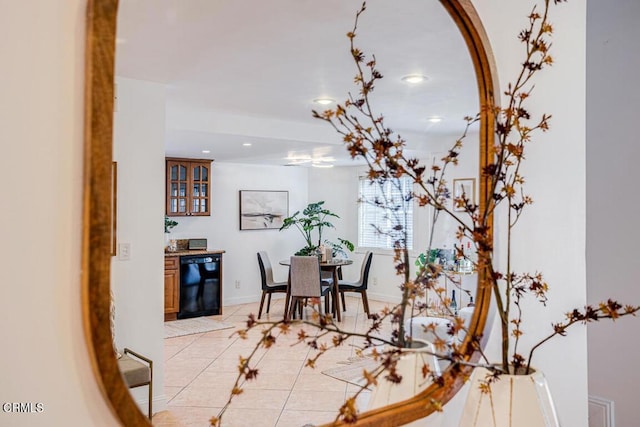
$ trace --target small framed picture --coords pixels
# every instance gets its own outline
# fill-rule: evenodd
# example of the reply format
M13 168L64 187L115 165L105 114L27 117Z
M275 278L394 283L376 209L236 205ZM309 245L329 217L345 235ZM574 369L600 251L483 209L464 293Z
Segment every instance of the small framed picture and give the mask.
M288 191L254 191L240 190L240 230L248 230L279 229L283 224L283 220L288 216Z
M475 188L476 184L476 178L462 178L458 179L453 179L453 211L463 211L466 209L463 207L458 205L456 201L464 196L468 200L469 204L476 205L476 196L475 198L476 190Z

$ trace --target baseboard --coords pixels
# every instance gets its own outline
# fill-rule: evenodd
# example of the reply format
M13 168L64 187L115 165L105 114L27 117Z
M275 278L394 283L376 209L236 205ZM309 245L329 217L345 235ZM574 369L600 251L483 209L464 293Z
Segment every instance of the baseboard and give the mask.
M371 291L371 287L369 287L367 291L368 299L371 300L382 302L393 303L399 303L398 296L399 295L392 295L382 294L376 293Z
M589 427L615 427L614 405L614 401L595 396L588 396L589 412Z
M153 398L153 413L163 411L167 409L167 399L165 394Z
M260 295L252 295L248 296L238 297L226 299L223 302L223 313L224 311L224 306L231 306L243 304L259 302L260 300Z
M153 397L153 403L152 410L153 414L166 410L167 406L166 394L161 395ZM137 399L134 395L134 400L138 407L146 417L148 413L148 398L138 397ZM140 387L141 390L144 387Z

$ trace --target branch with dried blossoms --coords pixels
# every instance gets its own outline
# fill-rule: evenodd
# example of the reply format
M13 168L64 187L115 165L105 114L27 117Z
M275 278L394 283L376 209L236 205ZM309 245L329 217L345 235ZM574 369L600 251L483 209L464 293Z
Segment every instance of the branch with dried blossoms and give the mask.
M242 394L244 382L258 380L260 372L253 361L261 348L268 350L277 344L279 337L289 335L298 327L308 327L318 330L314 336L301 328L296 331L297 340L291 346L304 344L317 351L314 356L306 360L305 367L315 368L317 362L326 352L344 345L350 338L359 338L363 340L362 345L356 348L356 357L369 357L375 364L371 369L362 369L365 382L355 394L346 400L339 409L335 422L353 423L357 421L358 413L355 403L358 396L369 387L376 386L381 380L398 383L403 380L396 368L398 362L403 355L413 352L410 348L398 347L397 342L394 338L387 339L378 334L384 321L395 316L397 307L387 308L372 316L372 324L366 332L360 333L346 330L334 323L331 315L318 313L314 308L310 315L310 320L257 321L254 314L249 315L245 328L234 333L242 339L249 339L250 332L260 327L260 337L247 357L239 356L238 375L225 405L217 415L210 420L211 426L218 427L234 398ZM435 337L434 342L435 352L421 350L421 354L428 354L450 362L455 365L480 366L464 360L463 353L457 344L448 345L446 337L438 337L434 325L428 329ZM423 364L421 371L423 380L442 386L442 378L432 371L427 364ZM463 322L453 322L447 333L452 336L466 330ZM479 337L474 337L469 341L478 349ZM433 399L434 408L442 408L440 403ZM330 344L323 342L325 338L330 338ZM320 301L310 301L312 307Z
M341 136L351 156L365 160L369 168L369 178L379 183L394 182L405 176L412 178L417 189L410 195L422 206L432 206L435 220L439 214L446 214L458 224L456 236L459 240L469 237L474 243L476 252L484 267L486 284L492 288L501 325L502 341L502 369L506 372L511 364L518 368L524 365L530 366L530 359L537 348L553 336L561 334L556 332L533 347L529 359L525 360L517 351L522 333L523 315L521 301L527 295L533 295L542 305L546 303L548 287L541 273L516 273L513 268L512 232L521 218L526 207L534 201L524 190L525 178L521 171L526 149L537 132L547 132L551 115L544 114L534 122L526 104L535 89L532 80L537 73L553 64L549 39L554 31L549 19L551 0L545 0L541 13L535 5L528 17L528 26L517 36L526 49L517 78L508 84L504 94L507 100L505 108L484 106L483 109L491 109L495 120L496 138L492 161L482 169L481 178L488 184L487 199L482 201L483 212L464 193L453 200L453 205L463 211L461 216L447 205L447 200L451 198L444 172L448 166L457 164L462 147L462 139L458 140L440 162L432 164L430 176L426 176L426 168L419 160L404 156L406 141L385 125L383 116L373 112L371 96L376 84L384 76L377 70L375 55L369 59L355 44L359 18L366 9L365 3L358 12L353 29L347 35L350 41L350 49L357 71L355 82L359 89L356 97L350 93L348 99L333 110L312 113L315 117L329 123ZM506 270L501 272L494 270L492 233L489 219L501 205L506 211ZM403 289L403 308L415 302L415 296L437 288L434 283L439 274L435 265L421 265L417 280L406 279ZM395 258L397 271L407 271L406 256L399 256ZM477 116L466 120L471 124L478 120ZM411 311L402 309L401 318ZM407 250L400 245L399 250L405 255ZM460 256L464 254L460 245L457 249ZM570 321L560 332L575 323ZM552 4L559 4L562 0L554 0Z
M509 371L510 366L528 371L534 351L555 335L562 335L574 324L635 314L640 308L633 306L622 307L616 302L610 301L595 309L587 307L584 311L575 310L568 314L565 322L553 325L553 332L533 347L526 360L516 352L522 332L522 297L532 293L544 305L548 287L541 274L516 274L512 268L512 232L526 208L534 201L523 189L525 180L520 167L525 157L525 147L530 143L535 132L548 130L550 116L545 114L534 124L530 125L531 116L525 105L533 91L531 80L536 73L553 63L546 38L552 34L553 29L548 20L550 1L544 0L544 13L538 14L535 7L529 17L529 26L518 35L526 51L520 72L514 83L508 85L505 93L507 104L506 108L483 106L492 110L497 139L493 152L493 159L481 172L481 178L488 184L487 200L482 201L483 211L464 194L453 200L454 206L462 209L467 218L458 215L447 202L451 197L444 174L448 166L457 164L462 147L462 138L456 142L439 164L432 164L430 176L426 177L426 169L417 159L405 158L403 150L406 142L384 125L383 117L373 113L369 96L382 75L376 68L375 57L365 63L365 56L354 44L358 19L366 8L364 3L357 15L353 30L347 34L351 44L351 53L358 71L356 82L360 88L358 98L351 95L345 103L323 113L313 112L314 117L329 122L342 137L351 155L365 159L369 168L369 178L380 183L397 180L405 175L411 177L419 189L408 196L416 199L420 206L432 206L435 216L445 213L458 223L457 239L468 238L473 240L479 261L485 270L485 284L492 288L502 327L502 366L482 365L491 369L496 376ZM391 345L393 354L407 350L402 345L405 338L404 318L416 308L422 309L416 301L426 290L435 288L435 281L440 274L436 265L424 264L415 280L408 276L409 267L406 237L400 227L395 249L396 270L404 279L402 286L402 303L374 318L373 327L366 334L355 334L341 330L327 317L318 316L319 322L301 322L322 331L321 336L332 333L339 335L329 348L303 333L297 341L317 346L319 353L308 362L313 365L324 352L345 342L347 337L360 336L366 340L363 349L378 343ZM505 272L494 271L492 234L489 219L501 204L507 209L507 263ZM259 372L248 363L260 346L272 346L276 341L271 332L284 326L284 331L293 324L284 321L270 324L256 348L249 358L240 360L239 376L229 401L241 391L240 382L257 378ZM381 365L386 368L364 373L369 385L374 384L381 374L395 366L393 358L382 356ZM337 419L352 423L357 417L354 399L349 399L342 407ZM390 319L395 326L391 339L385 340L372 335L384 319ZM467 363L454 344L450 353L438 355L458 364ZM471 337L469 347L479 352L478 337ZM511 361L509 357L512 336L515 338ZM468 126L479 120L477 116L467 119ZM460 330L463 326L456 322L454 328ZM512 306L517 315L511 319ZM386 375L394 380L393 373Z

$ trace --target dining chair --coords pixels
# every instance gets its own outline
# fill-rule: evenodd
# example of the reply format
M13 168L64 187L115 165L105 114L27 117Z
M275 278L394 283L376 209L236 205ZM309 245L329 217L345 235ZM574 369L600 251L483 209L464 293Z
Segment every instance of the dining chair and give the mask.
M127 348L124 348L124 353L117 360L118 366L126 384L130 388L134 388L142 386L148 386L148 418L152 419L153 385L153 361L142 355Z
M373 252L369 251L364 256L359 279L356 281L338 280L338 287L342 301L343 310L346 310L344 295L345 292L356 292L361 294L364 308L367 317L370 317L370 313L367 295L366 290L367 292L369 273L372 261Z
M329 296L333 289L333 284L322 280L321 275L318 257L314 256L292 256L290 260L290 303L289 308L286 312L287 321L290 315L295 318L295 311L297 307L301 319L302 317L302 303L309 298L320 298L324 297L325 307L325 313L329 311ZM320 303L318 303L318 310L320 313Z
M264 250L257 253L257 256L261 277L262 295L259 310L258 319L262 318L261 317L265 298L268 294L266 313L269 313L271 298L272 293L287 293L287 289L288 285L287 281L281 282L275 282L273 278L273 270L268 255Z

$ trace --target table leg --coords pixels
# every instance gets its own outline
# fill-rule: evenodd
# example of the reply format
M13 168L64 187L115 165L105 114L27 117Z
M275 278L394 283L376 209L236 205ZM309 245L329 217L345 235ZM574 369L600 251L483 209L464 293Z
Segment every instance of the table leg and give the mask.
M334 309L337 317L337 321L341 323L341 313L339 293L339 287L338 270L337 268L333 268L333 272L334 294Z
M284 316L284 320L289 320L289 311L288 313L290 301L291 276L290 269L289 271L287 283L287 288L285 300Z

